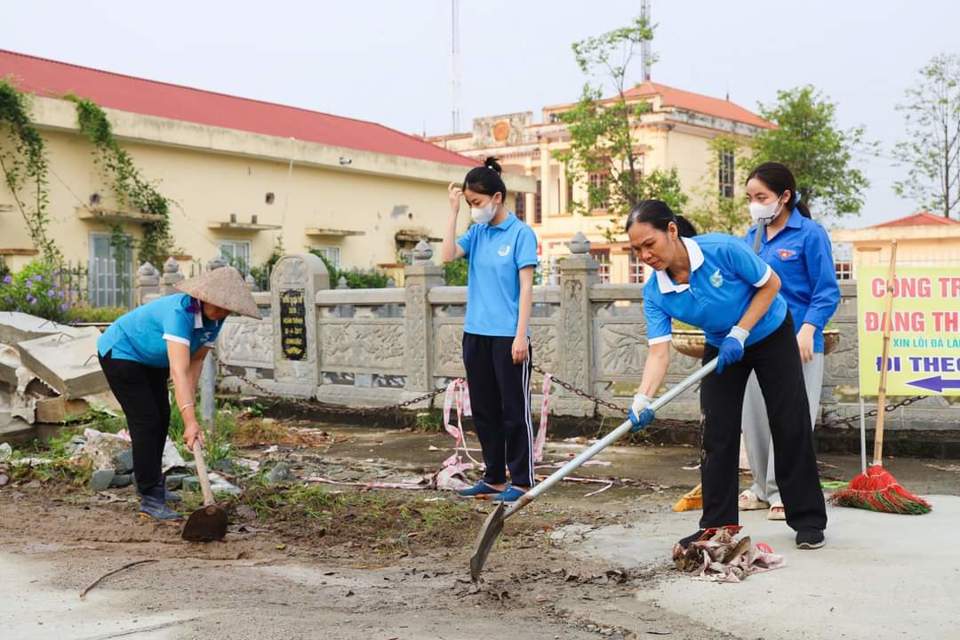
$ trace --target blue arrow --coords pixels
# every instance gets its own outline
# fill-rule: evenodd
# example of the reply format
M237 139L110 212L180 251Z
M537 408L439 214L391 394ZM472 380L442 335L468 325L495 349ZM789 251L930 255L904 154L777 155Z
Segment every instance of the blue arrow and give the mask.
M937 393L942 393L944 389L956 388L960 388L960 379L944 379L938 375L931 377L908 382L907 384L933 391Z

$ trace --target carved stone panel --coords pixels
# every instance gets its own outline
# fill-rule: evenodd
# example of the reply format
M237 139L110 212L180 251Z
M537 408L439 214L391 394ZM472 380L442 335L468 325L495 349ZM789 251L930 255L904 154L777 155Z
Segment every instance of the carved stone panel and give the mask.
M399 373L403 371L404 342L405 334L403 321L360 322L349 321L345 322L321 322L321 368L325 370L380 373L395 372Z
M227 319L218 336L217 347L218 358L222 364L245 367L274 368L272 335L273 325L271 319L261 320L232 316Z
M641 376L647 352L646 340L636 323L607 323L595 322L596 336L595 351L598 377L604 378L608 377Z
M462 324L451 322L444 322L435 324L434 333L434 356L433 360L434 374L438 376L461 377L465 375L462 356L462 346L463 328Z

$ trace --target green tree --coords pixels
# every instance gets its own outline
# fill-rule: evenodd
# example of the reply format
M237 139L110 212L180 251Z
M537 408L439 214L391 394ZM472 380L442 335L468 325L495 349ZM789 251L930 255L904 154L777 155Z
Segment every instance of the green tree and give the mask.
M960 204L960 56L943 54L934 57L920 70L918 84L906 91L907 102L896 107L905 117L906 139L896 145L897 164L907 167L907 180L895 182L894 188L897 194L914 199L919 206L938 211L947 218L956 213Z
M736 235L740 235L747 227L750 220L748 209L742 198L736 197L735 193L737 186L742 184L744 176L743 168L750 165L749 150L734 138L729 136L718 136L709 142L710 156L708 167L701 185L694 190L694 205L689 208L685 215L697 228L700 233L715 231Z
M864 127L855 127L845 130L839 129L835 116L836 106L812 86L808 85L778 92L776 105L760 105L761 115L775 124L776 128L764 130L753 139L752 166L768 161L781 162L790 168L797 180L797 186L803 202L823 215L840 216L858 213L863 205L863 193L870 183L855 163L855 156L876 155L876 144L866 141Z
M678 211L686 204L687 196L683 193L676 170L643 172L641 153L635 141L635 130L640 118L651 109L649 102L630 99L627 80L630 66L639 46L653 38L653 29L645 18L637 17L630 25L573 43L572 47L577 64L583 73L589 77L600 75L615 89L615 96L605 100L603 83L597 85L585 84L580 98L575 107L559 115L561 120L566 125L571 138L569 148L554 155L566 165L568 178L585 187L589 197L585 203L571 203L571 211L588 212L602 207L613 215L611 234L618 229L621 218L641 199L661 198ZM589 180L593 174L604 176L603 180Z

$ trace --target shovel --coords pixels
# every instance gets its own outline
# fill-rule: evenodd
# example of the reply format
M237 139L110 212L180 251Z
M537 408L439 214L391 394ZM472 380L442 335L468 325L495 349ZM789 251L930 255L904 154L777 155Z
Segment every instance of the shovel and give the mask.
M631 421L627 420L618 427L586 449L510 505L500 502L486 520L478 535L470 561L470 572L473 582L477 581L493 545L502 531L505 520L544 493L602 450L625 435L632 427ZM651 403L650 409L657 411L687 389L694 385L715 369L717 362L715 358Z
M202 445L199 440L194 441L193 453L195 458L197 470L197 476L201 486L204 504L190 515L183 529L182 536L184 540L195 542L209 542L223 539L227 529L227 514L221 507L217 506L210 485L207 470L203 456Z

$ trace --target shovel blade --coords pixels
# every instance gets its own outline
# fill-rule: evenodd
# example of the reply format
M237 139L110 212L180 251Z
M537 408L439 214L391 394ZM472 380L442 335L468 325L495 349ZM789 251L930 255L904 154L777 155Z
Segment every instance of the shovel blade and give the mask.
M480 531L476 540L473 553L470 560L470 570L471 578L474 582L478 581L481 572L488 556L493 546L503 529L505 504L500 502L489 515Z
M227 514L223 509L215 505L207 505L193 512L189 517L183 529L182 536L184 540L195 542L208 542L224 539L227 529Z

